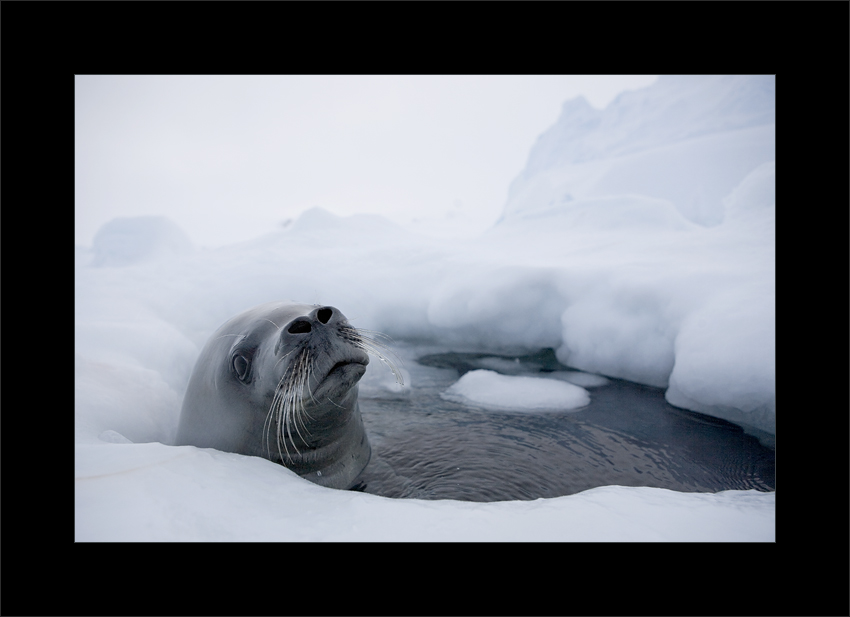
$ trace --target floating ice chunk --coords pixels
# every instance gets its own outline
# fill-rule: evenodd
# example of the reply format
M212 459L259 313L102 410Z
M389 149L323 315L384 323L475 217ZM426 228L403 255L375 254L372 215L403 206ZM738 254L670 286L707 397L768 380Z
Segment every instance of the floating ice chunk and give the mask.
M548 411L576 409L588 405L590 401L589 393L581 387L560 381L534 377L500 375L493 371L483 369L468 372L440 396L446 400L498 410L523 411Z

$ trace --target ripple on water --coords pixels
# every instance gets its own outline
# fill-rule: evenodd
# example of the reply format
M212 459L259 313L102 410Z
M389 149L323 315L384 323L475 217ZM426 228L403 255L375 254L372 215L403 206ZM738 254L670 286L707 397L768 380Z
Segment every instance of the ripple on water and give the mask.
M731 423L674 408L665 401L662 390L613 379L591 391L591 404L576 413L516 413L490 412L441 399L439 394L451 385L463 371L478 367L466 357L474 354L445 354L444 365L407 363L415 385L409 398L402 400L361 400L360 407L373 449L373 458L362 477L366 492L387 497L479 501L526 500L567 495L603 485L648 486L684 491L711 492L732 489L775 490L775 453ZM543 366L549 370L563 370L567 367Z

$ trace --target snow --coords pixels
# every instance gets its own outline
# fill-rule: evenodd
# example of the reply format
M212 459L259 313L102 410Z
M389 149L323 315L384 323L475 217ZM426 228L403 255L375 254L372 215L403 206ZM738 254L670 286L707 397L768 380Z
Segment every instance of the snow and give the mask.
M125 445L78 445L76 451L76 541L91 541L605 541L773 541L774 495L748 491L727 491L715 494L689 494L653 488L601 487L568 497L495 503L393 499L320 487L265 459L185 446L177 447L150 443Z
M584 388L597 387L608 384L609 380L602 376L589 373L585 373L578 371L555 371L547 374L548 379L558 379L563 380Z
M728 419L772 444L775 433L775 142L773 77L664 77L646 89L624 93L600 112L579 99L566 102L558 123L538 139L525 169L512 184L501 220L484 234L461 241L426 235L371 214L338 217L317 207L304 213L293 225L252 240L211 250L193 248L182 231L165 218L124 218L105 225L91 248L75 246L75 527L77 540L380 540L773 541L775 494L739 490L706 495L650 488L602 487L571 496L525 502L476 503L392 499L319 487L268 461L206 449L172 446L184 390L195 360L208 336L228 318L259 303L284 299L338 306L357 327L383 332L404 343L448 351L518 355L553 348L559 361L573 369L534 379L490 364L466 374L447 392L484 406L487 392L505 386L511 402L533 407L546 391L538 386L577 388L552 392L562 406L576 407L606 375L664 388L670 404ZM410 395L379 362L371 362L360 396L396 398Z
M114 219L103 226L95 236L93 243L93 255L92 265L99 266L109 265L122 266L170 256L190 253L192 248L191 242L181 229L167 218L154 216L128 218L124 217Z
M534 411L578 409L590 403L590 395L586 390L576 385L546 378L502 375L494 371L482 369L468 372L441 395L444 399L465 404L475 405L494 410L509 410Z

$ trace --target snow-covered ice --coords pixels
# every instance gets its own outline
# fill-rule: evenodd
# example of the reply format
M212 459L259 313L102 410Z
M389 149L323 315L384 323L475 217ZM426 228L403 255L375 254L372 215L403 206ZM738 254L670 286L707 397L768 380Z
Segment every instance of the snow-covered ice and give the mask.
M726 491L716 494L682 493L655 488L602 487L566 497L494 503L392 499L356 492L328 489L314 484L265 459L185 446L172 448L158 443L128 444L107 443L76 446L76 541L591 541L774 541L774 495L750 491Z
M733 421L770 443L775 437L775 176L774 77L665 77L643 90L624 93L600 112L579 99L565 102L559 122L537 140L524 171L513 181L502 219L482 236L462 242L427 236L372 214L340 218L318 208L306 212L289 228L216 250L193 248L179 228L163 218L122 219L103 226L92 247L75 248L75 527L77 540L773 540L775 494L744 490L702 495L650 488L602 487L571 496L525 502L474 503L391 499L318 487L265 460L204 449L171 446L184 391L195 359L208 336L229 317L262 302L285 299L338 306L356 326L383 332L402 342L446 351L519 355L552 347L561 363L585 373L550 374L544 381L553 386L571 386L591 397L601 375L662 387L670 404ZM380 362L370 364L361 396L408 397ZM486 377L490 385L465 391L463 379L453 387L467 395L513 379L521 400L531 397L526 375L498 375L485 365L463 378Z
M577 409L587 405L590 400L590 395L585 389L573 384L546 378L523 376L503 375L491 370L480 369L468 372L441 395L444 399L465 404L477 405L491 410L509 410L536 411Z

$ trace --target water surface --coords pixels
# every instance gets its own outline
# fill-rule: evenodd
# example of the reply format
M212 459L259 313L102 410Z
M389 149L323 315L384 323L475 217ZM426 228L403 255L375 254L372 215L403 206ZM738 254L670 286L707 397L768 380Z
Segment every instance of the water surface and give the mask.
M541 378L551 370L565 370L550 351L518 358L486 356L482 354L436 354L404 362L413 379L410 395L405 399L389 400L361 398L360 407L373 450L372 460L362 476L362 491L387 497L481 501L523 500L568 495L599 486L611 485L659 487L688 492L713 492L732 489L775 490L775 453L737 426L723 420L673 407L664 400L664 390L609 378L609 384L589 389L592 403L578 411L535 413L523 412L495 412L443 400L439 395L468 370L484 367L508 374L535 370Z

